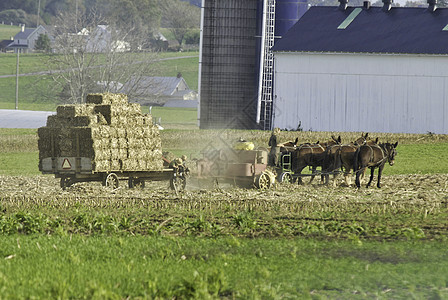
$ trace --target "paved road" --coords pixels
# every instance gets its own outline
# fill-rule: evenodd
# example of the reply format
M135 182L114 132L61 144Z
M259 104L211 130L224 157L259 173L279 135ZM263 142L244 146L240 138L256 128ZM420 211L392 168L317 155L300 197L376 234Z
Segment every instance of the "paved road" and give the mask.
M49 115L55 114L55 112L39 111L12 110L0 110L0 128L38 128L46 125L46 120Z

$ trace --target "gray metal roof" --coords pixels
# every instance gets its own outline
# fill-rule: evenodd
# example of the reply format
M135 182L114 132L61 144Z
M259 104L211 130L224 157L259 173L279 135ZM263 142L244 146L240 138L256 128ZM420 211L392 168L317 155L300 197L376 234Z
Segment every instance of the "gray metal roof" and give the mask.
M182 77L143 77L138 84L137 90L142 93L146 94L164 96L169 96L174 95L177 91L177 87L181 84L179 83L184 83L188 90L188 85ZM124 84L123 91L126 92L131 87L135 85L135 80L131 79L130 81Z
M320 7L316 6L310 8L303 16L273 47L273 51L316 52L351 52L374 53L440 54L448 54L448 8L438 8L433 12L425 8L393 7L388 11L383 11L382 7L372 7L368 9L361 7L349 7L345 10L341 10L336 7Z
M23 32L21 31L15 35L14 39L27 39L36 29L37 28L32 28L30 29L25 29Z

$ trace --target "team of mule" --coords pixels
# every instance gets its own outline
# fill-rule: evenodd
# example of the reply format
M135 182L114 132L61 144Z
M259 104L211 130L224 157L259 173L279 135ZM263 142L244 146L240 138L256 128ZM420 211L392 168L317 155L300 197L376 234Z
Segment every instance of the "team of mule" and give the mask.
M383 169L387 161L392 167L397 152L396 150L398 143L379 143L378 138L374 140L370 139L367 132L354 141L349 143L343 144L340 136L336 138L333 135L330 140L326 142L306 143L297 145L298 140L287 147L280 148L281 154L291 154L291 170L300 185L303 183L302 174L303 169L307 167L311 168L310 184L316 175L320 173L323 183L329 184L329 175L333 175L333 184L336 185L336 181L339 174L343 173L346 185L350 186L351 182L352 174L355 174L355 183L358 188L362 186L360 182L364 175L367 168L371 170L370 179L366 187L369 187L373 179L375 169L378 168L378 177L377 188L381 187L380 181ZM321 172L317 172L317 167L321 167Z

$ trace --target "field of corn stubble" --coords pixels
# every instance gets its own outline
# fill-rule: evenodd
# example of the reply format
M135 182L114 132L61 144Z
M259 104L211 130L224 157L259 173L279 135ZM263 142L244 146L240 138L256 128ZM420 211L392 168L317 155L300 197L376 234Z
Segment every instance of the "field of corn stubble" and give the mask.
M356 189L344 186L340 181L337 187L321 186L317 179L312 185L278 184L268 191L217 187L205 189L192 177L186 192L176 194L169 190L167 182L149 182L144 189L128 189L125 181L117 190L111 191L96 183L86 183L76 184L65 191L60 189L58 180L51 176L0 176L0 233L6 234L25 233L35 233L126 234L188 236L213 236L233 235L243 237L290 237L299 236L329 239L362 239L383 240L446 239L448 231L448 173L426 174L419 171L417 162L415 171L409 174L387 174L382 178L383 188ZM162 132L163 148L177 154L187 153L192 157L199 157L201 150L229 146L240 137L253 141L258 146L265 146L270 133L257 131L230 131L173 131ZM379 137L380 141L399 141L399 145L427 145L426 149L436 145L445 144L448 139L446 135L408 135L374 134L372 138ZM299 142L326 141L334 133L281 132L281 140L292 140L299 135ZM353 141L361 133L346 133L341 135L343 142ZM400 153L396 159L396 165L400 165ZM9 143L15 145L14 138L10 138ZM386 166L386 171L395 167ZM422 154L416 152L416 159ZM188 144L184 139L188 135Z

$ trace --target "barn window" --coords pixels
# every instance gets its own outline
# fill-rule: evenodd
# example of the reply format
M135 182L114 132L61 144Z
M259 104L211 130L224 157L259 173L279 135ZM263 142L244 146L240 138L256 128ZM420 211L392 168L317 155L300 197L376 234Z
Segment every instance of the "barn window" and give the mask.
M362 10L362 8L355 8L345 20L339 25L337 29L346 29L358 15Z

